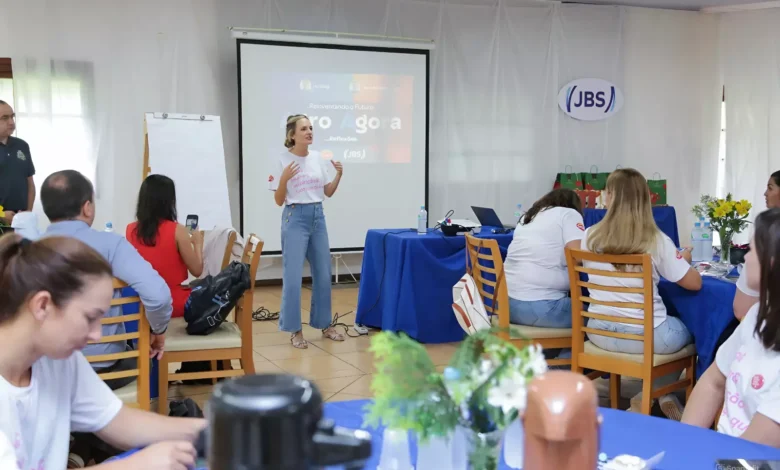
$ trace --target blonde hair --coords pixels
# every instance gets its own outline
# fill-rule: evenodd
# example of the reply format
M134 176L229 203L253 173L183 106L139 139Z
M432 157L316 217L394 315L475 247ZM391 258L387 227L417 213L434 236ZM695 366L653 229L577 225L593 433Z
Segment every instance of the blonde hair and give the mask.
M286 137L284 143L285 147L289 149L293 147L295 144L293 137L295 133L297 125L297 122L303 119L309 119L305 114L299 114L295 115L288 116L287 120L286 129Z
M652 210L649 190L646 179L635 169L617 169L610 174L607 181L606 190L611 196L611 201L604 219L593 227L589 232L587 246L589 250L595 253L610 254L638 254L651 253L655 250L658 236L660 232L654 220ZM626 266L615 266L619 270L624 270Z

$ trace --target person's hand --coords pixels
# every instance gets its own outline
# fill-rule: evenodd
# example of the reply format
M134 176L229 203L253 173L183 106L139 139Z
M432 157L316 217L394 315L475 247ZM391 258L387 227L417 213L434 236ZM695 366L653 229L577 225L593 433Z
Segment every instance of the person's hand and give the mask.
M199 230L196 230L192 232L191 237L191 241L194 246L202 248L204 243L204 232Z
M291 179L295 176L300 172L300 167L297 163L293 162L286 167L284 169L281 175L281 182L285 183Z
M150 470L188 470L194 467L197 456L195 448L191 442L181 441L170 441L153 444L138 452L127 459L128 464L132 463L131 468Z
M682 256L689 264L692 263L692 248L690 247L683 247L683 249L679 252Z
M336 171L338 175L342 175L343 173L343 164L340 162L335 161L331 160L331 162Z
M163 356L165 341L165 335L156 335L152 333L150 343L150 358L160 360Z
M4 211L3 213L3 217L2 217L6 222L6 223L10 225L16 213L17 212L11 211Z

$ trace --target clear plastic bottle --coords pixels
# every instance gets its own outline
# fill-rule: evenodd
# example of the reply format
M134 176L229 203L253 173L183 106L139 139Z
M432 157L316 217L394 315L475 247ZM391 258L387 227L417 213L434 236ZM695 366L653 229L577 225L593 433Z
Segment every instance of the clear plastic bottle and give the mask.
M108 222L105 224L105 228L104 231L106 232L113 233L114 231L113 227L112 222Z
M425 206L421 206L420 213L419 211L418 216L417 233L424 236L427 232L428 226L428 215Z
M704 261L704 254L702 250L702 244L704 231L701 222L695 222L694 227L691 232L691 244L692 248L691 257L693 262L697 262Z
M703 231L701 245L701 249L703 258L703 261L712 261L713 257L713 247L712 230L710 222L705 222L703 226Z

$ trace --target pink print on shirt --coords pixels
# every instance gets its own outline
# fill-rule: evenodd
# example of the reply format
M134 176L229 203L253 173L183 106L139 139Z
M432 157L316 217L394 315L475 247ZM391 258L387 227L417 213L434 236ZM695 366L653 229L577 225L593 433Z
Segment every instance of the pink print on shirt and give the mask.
M322 180L313 176L301 175L296 177L292 181L292 189L296 192L303 192L313 190L319 190L322 186Z
M741 396L738 392L731 392L727 390L726 393L726 404L731 403L729 404L735 405L739 408L744 408L745 404ZM728 421L731 428L739 430L740 432L744 432L750 423L746 423L735 417L733 417ZM725 413L728 418L730 416L726 410L727 406L724 406L723 414Z
M762 375L761 374L757 374L752 377L751 381L751 385L753 389L758 390L762 388L764 384L764 379Z
M728 378L728 380L732 381L734 384L738 384L738 383L741 378L741 374L738 372L730 372Z

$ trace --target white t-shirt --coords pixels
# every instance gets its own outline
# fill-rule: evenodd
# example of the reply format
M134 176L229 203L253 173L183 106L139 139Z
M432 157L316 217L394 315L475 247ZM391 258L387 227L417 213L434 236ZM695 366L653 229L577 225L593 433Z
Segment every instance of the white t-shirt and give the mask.
M0 469L7 470L20 470L17 464L14 449L10 441L4 433L0 431Z
M269 188L272 192L277 190L279 180L284 169L293 162L297 163L300 167L299 173L288 181L285 205L296 204L308 204L321 202L325 199L324 188L332 179L330 172L332 165L329 160L323 159L318 151L310 150L307 157L299 157L286 150L279 155L274 173L269 176Z
M665 321L667 315L666 308L658 291L658 283L661 276L672 282L677 282L685 276L691 267L668 236L659 231L657 238L657 246L651 254L653 265L653 278L654 328L658 326ZM597 290L590 290L590 297L596 300L611 302L624 302L643 303L643 295L636 293L622 293ZM643 288L643 280L638 278L616 278L593 275L589 275L589 282L606 286L639 288ZM608 315L621 316L640 319L644 318L643 310L605 306L601 305L591 304L589 308L590 312ZM616 270L612 264L590 262L586 261L583 265L588 268L610 271ZM588 250L587 243L589 228L582 239L581 246L583 250Z
M504 267L509 296L514 299L527 301L546 300L555 300L565 297L570 288L564 248L567 243L582 239L585 230L582 215L575 210L561 207L552 207L539 212L529 224L517 226L514 232L513 240L509 247Z
M19 388L10 384L0 376L0 433L5 434L14 449L17 466L22 470L64 470L68 457L71 432L96 432L102 429L114 419L122 408L122 402L96 374L81 352L76 352L67 359L55 360L43 357L33 364L30 386Z
M718 368L726 378L724 405L718 424L718 432L738 437L747 429L753 417L757 412L780 424L780 353L765 349L759 338L754 333L759 307L757 303L748 312L733 334L724 342L717 352L715 361Z

